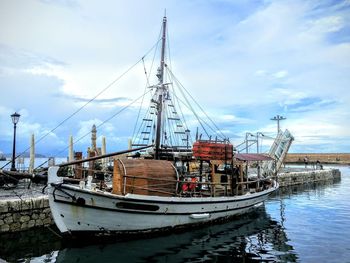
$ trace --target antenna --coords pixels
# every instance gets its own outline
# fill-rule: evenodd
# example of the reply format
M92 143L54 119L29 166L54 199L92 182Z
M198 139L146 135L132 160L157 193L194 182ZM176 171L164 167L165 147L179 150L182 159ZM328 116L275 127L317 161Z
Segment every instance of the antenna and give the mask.
M269 120L277 121L277 134L279 133L280 129L280 121L285 120L286 118L282 116L278 115L275 116Z

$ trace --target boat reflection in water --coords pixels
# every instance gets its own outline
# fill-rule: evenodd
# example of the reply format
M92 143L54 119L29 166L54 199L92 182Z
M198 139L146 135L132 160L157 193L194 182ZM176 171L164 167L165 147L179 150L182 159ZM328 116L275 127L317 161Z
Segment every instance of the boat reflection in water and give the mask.
M199 261L214 261L222 259L231 261L235 260L264 261L287 261L292 262L297 260L293 247L288 244L288 239L283 228L278 222L271 219L266 212L263 205L256 210L228 223L192 230L167 236L153 238L120 242L112 244L86 246L82 248L77 247L73 248L66 248L58 252L50 255L56 258L56 262L109 262L115 260L119 262L158 262L166 260L168 262Z

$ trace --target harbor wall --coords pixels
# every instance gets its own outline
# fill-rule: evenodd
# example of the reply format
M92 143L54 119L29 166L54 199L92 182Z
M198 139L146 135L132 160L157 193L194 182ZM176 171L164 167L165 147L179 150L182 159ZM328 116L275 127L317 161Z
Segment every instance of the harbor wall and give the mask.
M278 174L278 182L281 188L282 187L296 185L322 181L338 180L341 178L341 174L339 169L327 169L325 170L319 170L297 171L289 171L283 172Z
M350 164L350 153L288 153L284 162L287 163L304 163L304 158L307 157L309 163L315 163L318 161L317 160L324 164Z
M54 223L52 218L47 195L46 197L44 194L43 196L31 198L0 200L0 233L7 232L14 232L26 230L31 228L38 227L48 226Z

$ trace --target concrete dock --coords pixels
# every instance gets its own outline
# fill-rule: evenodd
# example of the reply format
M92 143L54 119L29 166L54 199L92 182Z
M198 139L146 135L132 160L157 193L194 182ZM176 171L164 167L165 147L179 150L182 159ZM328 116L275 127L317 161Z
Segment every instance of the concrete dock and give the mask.
M0 192L0 233L23 231L32 228L49 226L54 224L49 206L48 198L47 194L42 194L43 185L37 185L33 184L30 189L27 189L28 183L22 180L16 188L7 190L1 189ZM328 181L329 182L340 179L341 175L340 171L337 169L331 169L317 170L310 168L282 168L277 179L281 187L285 187L295 185L301 185L314 182Z

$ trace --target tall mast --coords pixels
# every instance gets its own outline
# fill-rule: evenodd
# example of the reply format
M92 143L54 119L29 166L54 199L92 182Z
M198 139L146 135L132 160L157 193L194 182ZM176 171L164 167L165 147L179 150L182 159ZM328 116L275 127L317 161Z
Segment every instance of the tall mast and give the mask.
M162 122L163 102L163 98L165 89L164 80L165 51L166 35L166 25L167 19L165 15L163 18L162 42L161 57L160 66L158 70L157 76L159 80L159 82L156 94L158 95L157 102L157 119L155 147L155 159L159 159L160 157L160 146L161 138Z
M163 22L162 39L162 46L161 53L160 70L159 68L160 72L158 74L159 81L159 85L163 85L164 68L165 62L165 53L166 35L166 27L167 19L165 15L163 18Z

